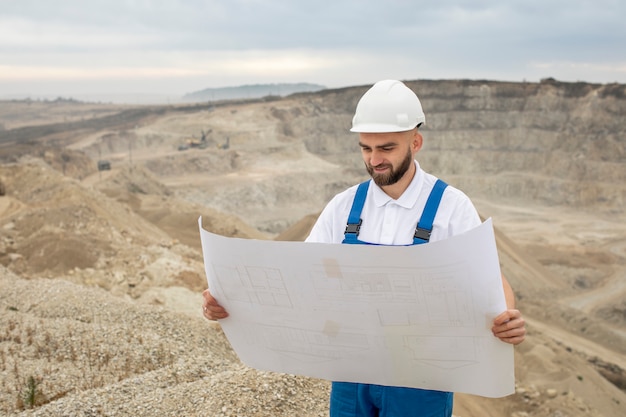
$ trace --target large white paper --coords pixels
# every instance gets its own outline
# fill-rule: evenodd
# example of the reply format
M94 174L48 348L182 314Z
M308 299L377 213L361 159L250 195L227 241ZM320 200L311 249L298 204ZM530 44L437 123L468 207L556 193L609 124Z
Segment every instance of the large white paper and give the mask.
M219 321L234 350L246 365L259 369L307 376L337 381L357 382L469 393L489 397L500 397L514 393L513 347L494 337L490 330L493 318L506 309L498 259L491 219L465 234L424 245L398 246L351 245L253 240L222 237L203 230L201 217L199 221L206 273L210 291L231 316Z

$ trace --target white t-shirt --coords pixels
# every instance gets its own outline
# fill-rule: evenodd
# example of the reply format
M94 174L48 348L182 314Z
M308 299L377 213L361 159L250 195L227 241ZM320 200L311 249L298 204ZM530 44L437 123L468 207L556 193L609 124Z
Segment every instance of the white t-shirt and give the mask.
M417 223L421 216L428 197L438 178L422 170L416 160L416 173L410 184L398 200L394 200L371 180L361 216L362 222L358 239L364 242L388 245L409 245L413 243L413 237ZM430 241L440 240L463 233L479 225L481 221L476 209L468 197L461 191L449 185L445 190L434 220ZM348 218L358 185L355 185L335 196L325 207L306 240L307 242L342 243Z

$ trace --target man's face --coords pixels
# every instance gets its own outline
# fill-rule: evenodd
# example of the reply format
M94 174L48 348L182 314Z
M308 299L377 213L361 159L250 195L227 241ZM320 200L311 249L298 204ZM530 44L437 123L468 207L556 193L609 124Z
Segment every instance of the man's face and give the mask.
M362 156L367 170L377 185L381 187L392 185L398 182L409 170L412 165L415 153L419 148L414 141L418 134L413 130L406 132L378 133L361 133L359 145L361 146ZM421 135L419 143L421 147Z

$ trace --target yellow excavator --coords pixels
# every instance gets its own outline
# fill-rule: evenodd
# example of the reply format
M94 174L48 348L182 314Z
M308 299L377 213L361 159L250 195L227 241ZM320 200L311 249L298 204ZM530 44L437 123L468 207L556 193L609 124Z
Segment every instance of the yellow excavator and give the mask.
M204 149L208 146L207 141L207 135L211 132L210 128L206 133L203 129L201 132L202 135L200 141L194 136L185 140L185 143L178 146L178 150L181 151L186 150L190 148L195 148Z

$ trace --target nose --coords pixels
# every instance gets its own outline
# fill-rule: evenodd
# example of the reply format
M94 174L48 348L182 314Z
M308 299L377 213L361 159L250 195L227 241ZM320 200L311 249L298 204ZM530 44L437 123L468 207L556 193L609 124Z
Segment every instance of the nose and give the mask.
M374 150L371 151L370 156L370 165L375 166L377 166L381 164L384 160L383 156L381 152L374 149Z

